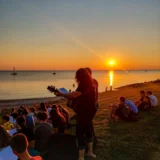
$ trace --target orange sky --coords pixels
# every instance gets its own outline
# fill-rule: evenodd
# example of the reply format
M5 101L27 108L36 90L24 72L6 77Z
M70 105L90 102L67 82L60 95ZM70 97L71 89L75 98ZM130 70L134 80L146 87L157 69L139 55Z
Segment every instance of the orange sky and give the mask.
M73 70L82 67L90 67L97 70L112 69L106 63L109 59L113 59L117 62L113 69L120 69L124 70L133 69L160 69L160 25L159 21L160 9L159 11L160 3L134 0L134 3L121 1L116 3L108 1L91 2L82 0L77 2L72 1L72 3L63 2L52 2L44 4L39 2L34 2L30 3L29 1L17 3L9 2L1 2L0 9L0 70L11 70L14 65L17 70L69 70Z

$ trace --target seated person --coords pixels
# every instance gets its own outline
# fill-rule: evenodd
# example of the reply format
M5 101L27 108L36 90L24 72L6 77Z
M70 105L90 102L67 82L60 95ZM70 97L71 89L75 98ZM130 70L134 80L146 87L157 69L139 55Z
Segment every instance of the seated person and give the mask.
M26 124L27 128L34 129L35 125L34 119L33 116L31 116L30 117L29 112L27 108L25 108L22 113L22 114L25 118L26 120Z
M12 115L10 117L10 122L12 122L15 128L16 126L16 119L18 118L19 114L16 112L12 113Z
M34 115L36 115L36 111L34 107L31 107L30 110L29 116L33 117L35 124L37 123L37 117Z
M7 131L4 127L5 126L0 125L0 149L5 147L9 145L9 142L11 137Z
M152 108L150 98L147 96L145 96L143 100L143 104L144 105L140 106L140 110L141 109L147 110Z
M141 105L143 106L143 101L145 96L146 96L144 91L140 91L140 100L134 103L138 106L142 106Z
M50 105L51 104L46 104L48 115L52 109Z
M158 105L158 101L156 97L157 96L154 96L150 90L149 92L148 90L147 95L150 99L151 105L152 107L156 107Z
M10 120L10 116L8 115L4 115L2 118L2 122L4 126L4 127L6 130L10 130L14 128L14 127L13 123L8 120Z
M68 124L69 118L69 111L65 108L60 105L54 105L53 104L52 109L56 109L57 110L58 109L60 113L64 116Z
M40 103L39 111L44 112L48 113L47 112L47 108L46 103Z
M112 111L112 115L114 113L114 114L119 117L123 120L129 121L136 120L136 115L137 117L138 110L136 106L132 101L128 100L127 101L124 97L120 97L119 100L120 100L120 104L116 107L114 108L114 112Z
M15 108L12 108L11 111L10 116L12 116L12 114L16 112Z
M51 124L49 123L47 123L47 113L45 112L39 112L37 116L37 121L38 119L39 124L35 129L35 149L36 149L41 152L41 155L45 155L47 152L47 147L48 141L50 137L53 133L53 128Z
M66 126L67 122L67 121L63 114L60 114L62 113L58 110L60 109L52 109L50 113L50 118L52 122L52 126L54 127L55 131L55 133L64 133L65 131Z
M23 134L20 133L15 135L11 138L10 145L14 154L19 157L20 160L41 160L43 159L39 156L33 157L28 153L28 148L27 150L28 146L28 142L27 137Z
M33 149L34 147L34 133L32 129L31 128L27 128L26 123L26 118L25 120L24 116L19 116L16 121L17 123L17 133L15 134L20 133L22 133L26 136L29 143L29 148L27 149Z
M76 136L68 134L54 134L50 137L48 145L48 160L74 160L78 159L78 149L76 141Z

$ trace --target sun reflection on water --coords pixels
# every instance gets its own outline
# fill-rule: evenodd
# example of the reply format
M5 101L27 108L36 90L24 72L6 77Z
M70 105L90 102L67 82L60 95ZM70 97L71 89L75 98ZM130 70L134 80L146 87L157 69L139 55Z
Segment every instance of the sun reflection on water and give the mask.
M110 82L110 86L113 86L113 75L114 75L113 71L109 71Z

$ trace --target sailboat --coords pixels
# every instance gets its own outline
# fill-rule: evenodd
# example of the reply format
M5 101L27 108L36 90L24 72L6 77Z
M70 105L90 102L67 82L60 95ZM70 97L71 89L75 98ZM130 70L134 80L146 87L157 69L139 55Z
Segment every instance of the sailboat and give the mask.
M57 74L56 73L54 68L54 70L53 75Z
M15 75L13 76L17 75L17 73L15 69L15 67L13 67L13 73L12 71L11 75Z

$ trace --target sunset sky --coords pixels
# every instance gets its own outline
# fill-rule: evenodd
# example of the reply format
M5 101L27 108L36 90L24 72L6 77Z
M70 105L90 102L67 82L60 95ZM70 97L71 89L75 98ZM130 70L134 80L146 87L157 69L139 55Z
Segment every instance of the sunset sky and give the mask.
M160 0L13 0L0 0L0 70L11 70L14 65L17 70L34 70L71 69L76 69L80 67L90 67L93 69L107 69L111 68L108 64L108 60L114 60L115 64L114 69L160 69Z

